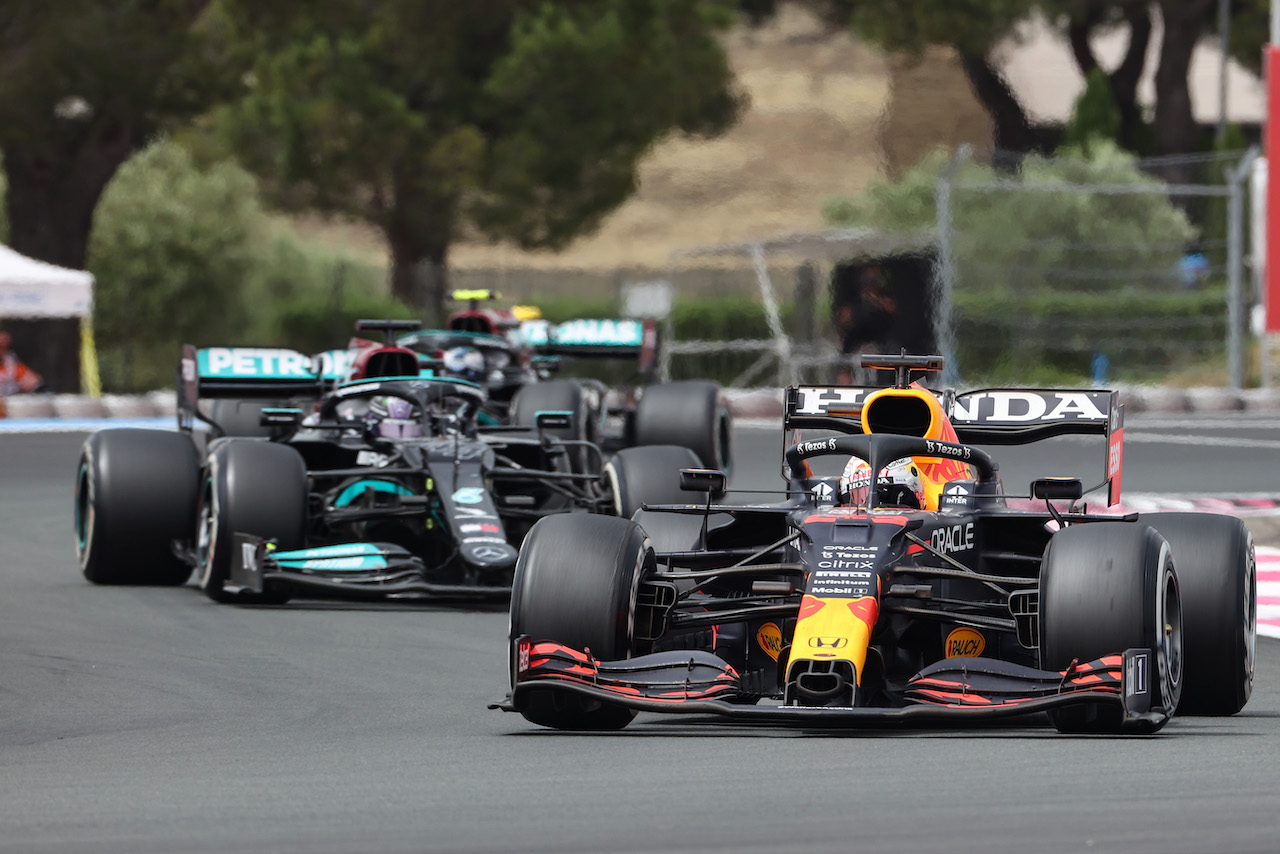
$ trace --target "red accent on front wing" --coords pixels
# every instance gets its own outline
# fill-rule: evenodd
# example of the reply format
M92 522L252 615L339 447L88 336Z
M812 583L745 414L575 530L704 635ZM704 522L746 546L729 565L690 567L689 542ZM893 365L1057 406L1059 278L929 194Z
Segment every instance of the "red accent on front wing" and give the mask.
M848 606L855 618L863 622L869 627L874 627L878 618L879 608L878 600L873 597L867 596L848 602Z
M821 610L826 605L826 601L806 594L802 599L798 614L798 619L804 619L809 617Z

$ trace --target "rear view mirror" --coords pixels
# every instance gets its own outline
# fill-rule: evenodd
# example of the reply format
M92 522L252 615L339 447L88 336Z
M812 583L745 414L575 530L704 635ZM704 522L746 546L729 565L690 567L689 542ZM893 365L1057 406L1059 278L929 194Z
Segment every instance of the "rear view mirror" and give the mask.
M1058 499L1077 500L1082 496L1083 492L1081 481L1077 478L1057 477L1035 479L1031 485L1031 497L1038 499Z
M301 423L303 416L303 410L295 408L273 407L263 407L260 411L260 426L295 427Z
M727 478L724 472L712 469L681 469L680 474L680 486L683 491L694 492L709 492L719 494L724 492L727 484Z
M535 426L541 429L573 429L573 413L566 411L538 411L534 417Z

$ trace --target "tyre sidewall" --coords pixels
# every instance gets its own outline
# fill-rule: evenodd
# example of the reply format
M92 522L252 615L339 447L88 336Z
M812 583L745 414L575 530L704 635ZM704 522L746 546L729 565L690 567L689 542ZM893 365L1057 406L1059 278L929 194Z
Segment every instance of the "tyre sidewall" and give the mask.
M1176 710L1183 682L1182 626L1177 577L1169 544L1150 526L1118 522L1101 522L1074 525L1055 534L1045 551L1041 576L1041 667L1047 670L1065 670L1073 660L1084 663L1133 648L1152 649L1157 679L1153 680L1152 705L1162 707L1170 716ZM1088 716L1071 709L1054 716L1060 729L1089 729ZM1097 728L1106 729L1119 722L1106 720Z
M75 542L78 565L86 579L97 584L132 584L181 585L191 576L191 569L173 549L174 542L190 539L194 519L199 465L195 449L188 435L169 431L130 429L109 429L96 432L85 441L78 461L74 511Z
M1183 714L1228 715L1240 711L1250 698L1255 675L1257 610L1256 587L1256 552L1252 534L1239 518L1214 514L1190 513L1156 513L1141 515L1139 522L1154 526L1170 542L1183 600L1186 670L1181 708Z
M232 439L219 443L208 459L198 507L197 566L200 587L210 599L220 602L284 602L288 597L281 591L264 591L263 595L226 592L223 587L230 574L235 533L275 540L282 551L304 546L306 517L306 475L301 456L289 446L249 439L241 440Z

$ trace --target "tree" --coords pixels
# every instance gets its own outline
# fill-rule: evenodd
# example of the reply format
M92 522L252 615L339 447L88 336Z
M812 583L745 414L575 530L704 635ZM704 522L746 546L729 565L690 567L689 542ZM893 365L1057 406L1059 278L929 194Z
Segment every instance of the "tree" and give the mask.
M1088 82L1096 72L1104 74L1110 89L1111 98L1119 115L1119 124L1116 140L1129 151L1144 152L1148 147L1147 136L1138 96L1138 87L1144 68L1152 30L1152 23L1147 0L1128 2L1107 2L1103 0L1058 0L1047 7L1046 13L1053 17L1056 12L1078 68ZM1113 70L1105 73L1093 50L1092 39L1101 30L1122 26L1128 26L1129 37L1124 56Z
M238 75L209 0L59 0L58 4L31 0L9 0L0 6L0 148L7 185L6 205L11 246L25 255L70 268L83 269L94 212L104 190L121 165L166 126L189 119L236 90ZM9 325L33 362L45 351L45 374L57 391L78 390L78 360L57 355L76 352L77 326L70 321L34 321Z
M1121 112L1113 100L1108 75L1099 67L1095 67L1088 76L1085 88L1076 100L1073 115L1067 125L1064 136L1064 145L1078 148L1088 155L1091 145L1096 141L1114 142L1119 139L1122 121Z
M954 0L944 3L903 3L898 0L810 0L826 7L826 16L887 49L917 56L929 45L945 45L956 50L962 68L974 93L991 118L993 142L996 148L1017 152L1051 149L1054 141L1044 130L1033 125L1025 110L991 58L992 48L1013 33L1015 27L1037 7L1035 0Z
M733 21L735 5L727 0L468 0L408 0L256 3L234 0L235 21L260 52L252 92L242 105L222 117L221 126L245 164L276 188L276 197L368 221L383 231L391 251L393 295L438 316L442 311L449 247L461 234L511 240L524 248L559 248L592 229L635 190L637 161L653 144L671 131L714 136L735 121L741 105L724 52L714 35Z
M1218 0L961 0L944 3L903 3L898 0L793 0L820 10L836 26L846 26L888 49L917 54L930 44L954 47L973 90L992 118L995 147L1021 152L1050 148L1053 141L1045 129L1031 125L1021 104L991 62L992 51L1034 13L1042 13L1057 25L1067 40L1084 78L1100 66L1090 39L1107 28L1126 27L1131 37L1122 61L1106 74L1121 121L1119 140L1129 150L1146 154L1182 154L1201 150L1205 144L1191 110L1188 77L1192 52L1200 41L1216 35ZM1259 57L1263 0L1234 0L1231 51L1255 68ZM1155 110L1150 130L1145 126L1137 95L1153 30L1155 14L1164 26L1155 76ZM1171 180L1186 180L1186 174L1168 174Z

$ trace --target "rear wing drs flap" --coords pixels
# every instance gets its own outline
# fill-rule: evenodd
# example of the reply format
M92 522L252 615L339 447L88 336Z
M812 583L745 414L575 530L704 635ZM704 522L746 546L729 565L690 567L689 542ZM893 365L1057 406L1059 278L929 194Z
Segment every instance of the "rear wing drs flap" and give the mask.
M1109 506L1118 503L1122 479L1124 414L1118 391L1091 389L981 389L962 393L934 392L962 444L1017 445L1065 435L1098 435L1106 437L1106 482ZM862 402L881 387L857 386L802 386L787 388L784 406L784 429L808 427L860 432Z
M642 373L656 366L659 337L657 323L651 319L610 318L606 319L573 319L556 324L539 319L521 321L517 332L520 342L542 355L586 358L637 359Z

